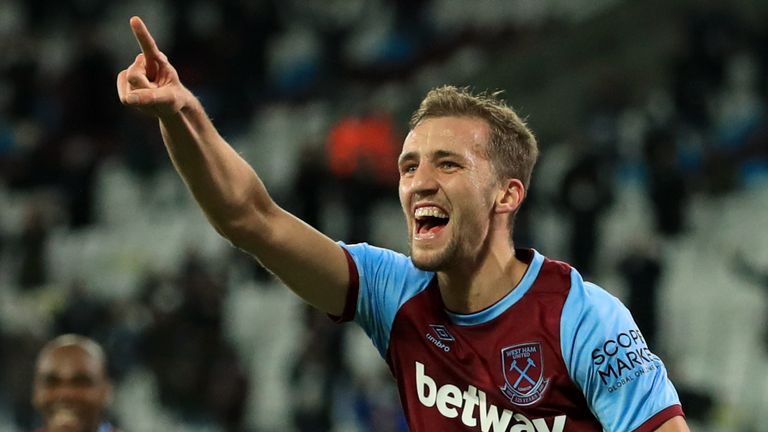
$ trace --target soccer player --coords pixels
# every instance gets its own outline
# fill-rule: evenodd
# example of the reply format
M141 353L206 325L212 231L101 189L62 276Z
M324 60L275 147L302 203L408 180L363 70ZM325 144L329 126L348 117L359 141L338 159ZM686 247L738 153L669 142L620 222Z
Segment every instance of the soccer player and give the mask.
M532 134L512 110L494 97L445 86L430 92L414 115L399 160L399 194L409 230L410 257L364 244L336 243L276 205L255 172L219 135L199 102L183 84L139 17L129 21L142 52L116 79L121 101L159 119L160 128L171 160L215 229L238 247L252 254L305 301L341 320L354 320L363 327L387 362L396 380L411 431L461 430L554 432L571 431L688 431L678 397L661 360L650 352L626 308L606 291L585 281L567 264L547 259L535 250L514 249L511 239L514 217L525 196L538 151Z
M102 349L94 340L77 335L70 334L57 337L46 344L38 355L33 386L33 405L43 418L44 426L39 432L117 432L105 418L105 412L112 395L112 386L107 376L105 355Z

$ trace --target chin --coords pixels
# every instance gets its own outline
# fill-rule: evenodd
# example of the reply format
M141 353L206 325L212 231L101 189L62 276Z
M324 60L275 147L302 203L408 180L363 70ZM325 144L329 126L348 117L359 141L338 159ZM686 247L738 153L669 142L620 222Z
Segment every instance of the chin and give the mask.
M444 269L447 261L444 253L426 252L418 252L412 251L411 260L415 267L421 270L435 272Z
M50 425L44 430L47 432L87 432L86 426L78 424L79 425Z
M432 262L421 260L411 257L411 260L414 266L420 270L434 272L439 271L440 266L436 265Z
M457 262L461 249L458 241L455 237L441 246L432 245L431 247L423 248L415 247L411 242L411 260L414 266L420 270L433 272L442 271L451 268Z

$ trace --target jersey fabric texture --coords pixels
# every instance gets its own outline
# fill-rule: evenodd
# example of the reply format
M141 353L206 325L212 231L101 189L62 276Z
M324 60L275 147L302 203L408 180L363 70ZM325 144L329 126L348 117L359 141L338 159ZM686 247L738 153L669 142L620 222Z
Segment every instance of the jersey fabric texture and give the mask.
M448 311L442 302L436 274L416 269L408 256L365 244L348 245L341 243L348 260L351 282L344 314L339 320L355 320L369 336L396 378L403 407L411 431L508 431L512 432L599 431L652 431L674 416L683 415L678 396L660 359L649 350L629 312L619 300L594 284L583 281L579 273L566 264L546 258L535 250L517 249L517 257L528 264L528 269L518 285L494 305L474 314L458 314Z

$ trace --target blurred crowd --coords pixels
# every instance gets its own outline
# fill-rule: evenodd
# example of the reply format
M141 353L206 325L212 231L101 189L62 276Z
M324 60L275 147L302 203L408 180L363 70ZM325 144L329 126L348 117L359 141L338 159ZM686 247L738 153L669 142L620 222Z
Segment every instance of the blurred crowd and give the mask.
M281 203L317 228L347 242L368 241L403 249L381 212L396 205L396 159L410 113L426 89L448 78L461 86L482 83L485 70L500 74L549 32L562 34L625 7L623 1L576 2L570 7L547 2L493 2L356 0L352 1L175 1L151 2L13 0L0 2L0 241L0 363L0 414L21 430L30 430L38 423L29 403L33 356L47 339L60 333L77 333L97 339L105 348L116 385L139 370L149 372L161 407L186 423L229 431L281 429L279 422L253 419L248 410L270 398L227 326L226 305L239 281L253 280L257 296L268 296L277 283L252 260L227 247L213 261L199 252L190 238L172 266L139 268L134 288L108 296L84 275L60 279L62 263L50 257L57 238L117 229L101 209L100 183L115 165L123 167L145 197L170 170L156 124L121 106L114 90L116 73L131 62L137 50L126 21L133 13L142 15L188 87L200 97L217 126L256 167ZM695 7L670 10L674 46L661 54L655 84L637 89L613 72L595 77L575 129L562 136L547 135L547 122L529 119L542 138L543 158L534 179L534 190L517 221L516 242L572 262L587 277L598 280L605 271L617 271L625 281L626 301L652 346L661 332L658 308L664 264L657 246L685 235L689 225L688 203L694 195L722 196L749 186L768 171L768 31L750 20L751 9L705 2ZM382 371L366 376L356 362L349 330L310 310L292 309L302 340L284 366L290 392L287 424L301 431L342 430L340 424L372 431L405 430L393 386ZM600 256L603 217L614 203L622 182L641 184L652 211L652 235L630 243L609 270ZM538 227L538 215L550 209L563 223L563 240L554 252ZM713 395L687 391L691 415L706 417ZM9 305L24 305L46 319L11 313ZM127 418L114 419L124 430L132 430ZM589 61L600 61L599 46ZM505 94L514 106L517 94Z

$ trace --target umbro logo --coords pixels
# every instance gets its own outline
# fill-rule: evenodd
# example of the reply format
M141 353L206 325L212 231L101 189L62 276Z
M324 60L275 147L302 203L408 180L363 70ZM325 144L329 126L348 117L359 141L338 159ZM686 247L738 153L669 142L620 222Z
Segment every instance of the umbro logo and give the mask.
M455 339L450 333L444 325L431 324L430 326L433 332L427 332L425 335L426 339L437 347L445 352L450 352L451 348L448 344L442 342L444 341L449 343L455 341Z
M442 325L431 324L430 326L434 331L438 338L442 340L451 342L455 340L453 336L449 333L446 327Z

